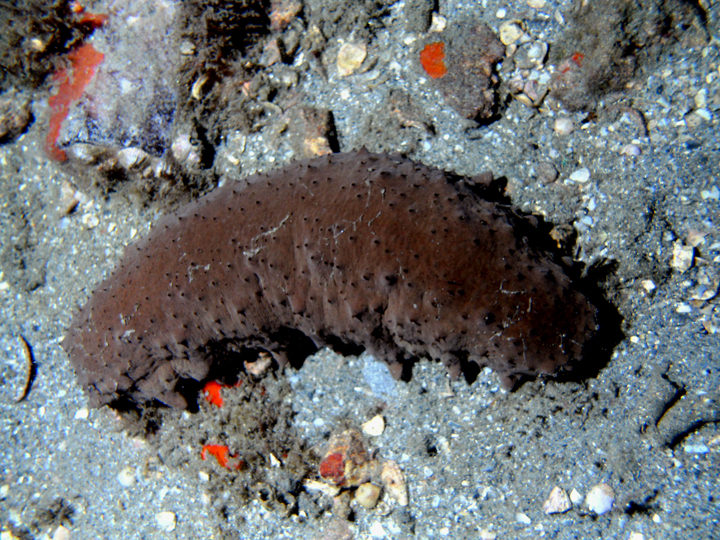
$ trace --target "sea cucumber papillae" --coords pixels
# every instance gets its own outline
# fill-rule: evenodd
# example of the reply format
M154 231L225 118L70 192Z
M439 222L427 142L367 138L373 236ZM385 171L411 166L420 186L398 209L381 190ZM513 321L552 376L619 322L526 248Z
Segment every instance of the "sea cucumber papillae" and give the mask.
M233 354L217 354L223 350L253 349L270 352L280 363L311 346L358 344L388 363L397 375L404 361L421 355L441 360L453 370L469 362L491 367L509 382L520 376L552 372L581 356L583 345L595 330L595 309L547 253L533 247L526 236L527 221L509 207L489 202L476 195L469 182L403 158L362 152L321 157L248 178L245 188L229 184L161 219L144 239L128 247L118 267L76 315L62 343L93 406L124 401L140 403L155 399L174 407L188 406L182 392L188 380L203 381L217 362L232 362Z

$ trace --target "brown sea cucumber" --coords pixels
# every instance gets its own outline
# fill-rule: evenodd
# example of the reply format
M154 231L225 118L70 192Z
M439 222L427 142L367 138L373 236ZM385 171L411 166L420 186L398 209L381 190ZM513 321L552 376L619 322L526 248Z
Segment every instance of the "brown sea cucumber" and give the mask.
M471 182L402 158L360 151L295 162L279 170L249 177L245 188L229 183L158 221L147 237L128 247L118 267L76 315L62 343L93 406L124 401L140 403L154 399L175 407L188 406L180 390L188 380L203 381L219 357L218 350L245 348L270 352L279 362L308 348L295 348L299 340L314 346L358 344L387 363L399 375L403 361L421 356L439 359L453 369L469 362L490 367L507 380L554 371L581 356L583 345L595 330L595 308L547 253L533 246L524 232L530 223L510 207L483 200L472 188Z

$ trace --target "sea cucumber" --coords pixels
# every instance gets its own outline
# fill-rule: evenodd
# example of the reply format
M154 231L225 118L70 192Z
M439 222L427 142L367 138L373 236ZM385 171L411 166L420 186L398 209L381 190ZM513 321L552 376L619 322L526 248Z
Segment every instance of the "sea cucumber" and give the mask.
M251 349L268 352L282 365L291 355L308 354L320 346L356 345L385 360L397 376L406 361L422 356L441 360L455 372L471 363L492 368L507 381L549 372L581 358L583 345L596 330L596 309L548 254L530 243L526 233L533 223L508 206L490 202L477 195L472 181L403 158L360 151L295 162L281 169L247 178L247 186L230 183L160 219L146 237L128 247L117 269L98 288L74 318L62 344L92 405L147 402L154 399L172 407L187 407L185 388L197 390L218 362L240 362L227 350Z

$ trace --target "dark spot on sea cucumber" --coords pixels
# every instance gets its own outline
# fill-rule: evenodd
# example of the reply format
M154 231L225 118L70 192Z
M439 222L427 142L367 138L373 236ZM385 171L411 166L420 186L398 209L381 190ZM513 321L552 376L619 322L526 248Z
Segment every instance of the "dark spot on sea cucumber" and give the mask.
M324 345L361 347L392 365L421 356L440 359L456 373L461 365L491 366L505 381L552 372L582 357L583 345L596 331L596 310L551 256L530 241L527 231L535 226L510 207L481 199L466 181L399 157L362 152L326 156L246 179L248 186L240 191L229 184L161 219L146 237L127 249L122 262L75 316L62 344L92 405L145 402L155 399L174 407L187 407L183 391L189 381L203 382L217 362L233 356L207 352L242 348L267 350L280 361L293 356L293 340L304 339L304 355ZM247 208L228 221L213 219L233 208Z

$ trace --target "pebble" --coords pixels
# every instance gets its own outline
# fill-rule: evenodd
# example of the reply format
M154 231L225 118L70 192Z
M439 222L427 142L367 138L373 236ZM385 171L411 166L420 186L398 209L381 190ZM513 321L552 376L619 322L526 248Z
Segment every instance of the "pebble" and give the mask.
M342 45L338 53L337 64L338 74L342 77L348 76L356 72L367 56L367 52L366 45L361 42L349 42Z
M431 24L428 33L438 33L444 31L447 25L447 18L437 14L438 13L432 12Z
M99 225L99 218L94 214L84 214L81 219L82 222L86 229L91 230Z
M583 501L583 497L576 489L572 489L570 493L570 498L571 502L575 505L580 505Z
M382 524L376 521L371 524L370 529L370 535L374 538L386 538L386 532Z
M77 410L74 416L74 419L79 420L84 420L88 418L89 414L89 410L86 408L82 408Z
M158 528L166 532L171 532L175 530L176 526L176 516L174 512L167 511L163 511L156 514L156 521Z
M381 490L379 487L369 482L359 485L355 493L355 499L360 505L369 510L375 507L379 498Z
M686 453L697 454L704 454L709 452L709 447L704 444L686 444L683 448Z
M384 419L381 415L377 415L361 425L363 431L366 435L375 437L380 435L383 433L385 425Z
M572 504L566 491L562 488L556 485L552 490L548 498L543 505L543 511L548 515L553 514L564 513L572 508Z
M71 536L69 529L65 528L64 526L60 525L55 531L52 536L52 540L70 540Z
M720 200L720 191L717 186L712 186L712 188L705 190L701 190L701 197L705 200L711 199L716 201Z
M539 181L545 184L551 183L557 180L559 174L556 168L552 163L548 162L542 162L537 165L537 173Z
M569 177L570 180L576 182L580 183L584 183L588 181L590 177L590 172L588 168L582 168L573 172Z
M598 515L605 514L611 510L615 499L615 494L612 488L608 484L602 483L592 487L585 498L585 503L590 511Z
M135 482L135 470L131 467L125 467L118 473L117 478L120 484L125 487L131 487Z
M532 522L529 516L521 512L517 512L515 516L518 522L526 525L530 525Z

